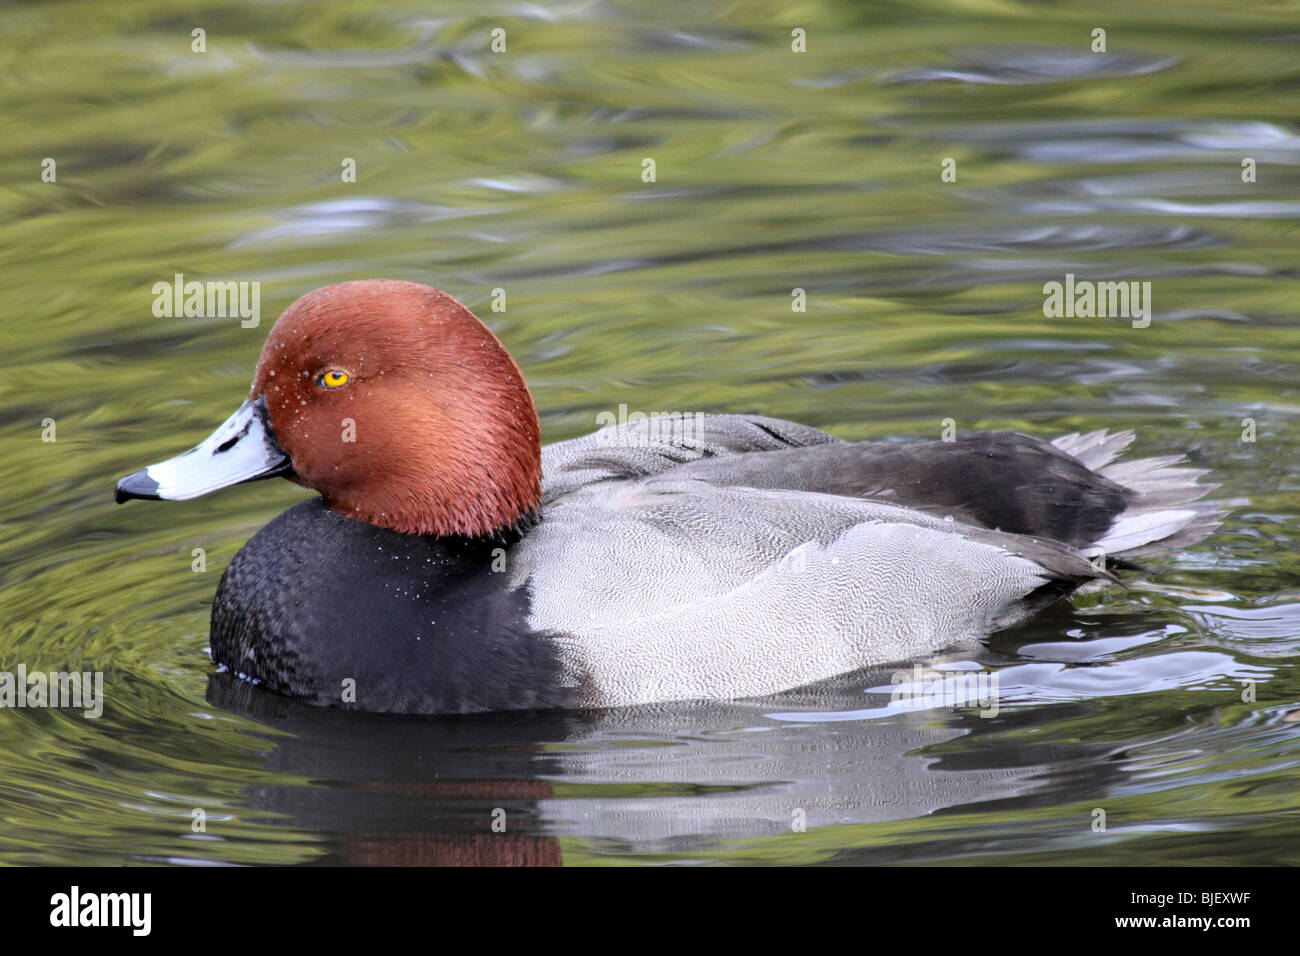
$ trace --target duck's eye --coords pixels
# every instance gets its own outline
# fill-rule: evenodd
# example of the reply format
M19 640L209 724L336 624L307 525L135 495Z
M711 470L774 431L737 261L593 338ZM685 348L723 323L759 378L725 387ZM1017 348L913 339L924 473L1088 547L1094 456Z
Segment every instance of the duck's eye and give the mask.
M337 388L346 385L350 380L350 375L344 371L338 370L330 370L320 374L317 380L317 384L327 388Z

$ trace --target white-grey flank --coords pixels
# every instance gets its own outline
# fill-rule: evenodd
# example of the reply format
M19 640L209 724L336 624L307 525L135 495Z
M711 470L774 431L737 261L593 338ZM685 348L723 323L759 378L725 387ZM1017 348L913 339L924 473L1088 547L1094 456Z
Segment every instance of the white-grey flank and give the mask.
M607 433L638 428L636 422L543 449L543 519L513 550L508 564L512 586L531 589L531 627L558 635L566 679L584 688L587 705L614 706L697 698L715 699L767 695L870 665L919 657L1015 623L1041 605L1029 596L1047 583L1108 577L1089 562L1082 551L1127 554L1202 536L1219 514L1203 505L1187 505L1209 488L1195 484L1202 472L1173 468L1174 458L1110 464L1133 434L1097 432L1059 437L1054 446L1137 496L1099 541L1081 551L1059 542L1002 532L897 505L833 494L733 486L693 478L684 463L699 457L697 428L688 454ZM805 425L751 416L707 416L705 436L710 474L748 453L839 441Z

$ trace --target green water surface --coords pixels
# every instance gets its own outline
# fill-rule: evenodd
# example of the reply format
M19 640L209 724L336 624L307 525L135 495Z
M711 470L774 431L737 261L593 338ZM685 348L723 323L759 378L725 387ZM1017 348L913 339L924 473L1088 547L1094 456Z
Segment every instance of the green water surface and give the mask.
M924 2L210 3L188 12L169 2L121 1L0 6L0 322L0 669L102 671L107 702L97 720L70 709L0 709L0 863L566 862L1300 864L1300 564L1296 556L1300 415L1297 250L1300 222L1300 2ZM599 713L404 720L298 708L214 672L206 650L209 603L225 564L261 525L308 493L281 480L244 486L186 503L113 505L116 478L195 444L240 403L270 323L298 295L331 282L371 276L424 281L457 296L490 323L526 372L548 442L583 434L616 409L754 412L802 421L848 439L938 436L941 429L1011 428L1046 437L1101 427L1135 428L1140 455L1182 454L1211 471L1228 518L1212 539L1126 575L1131 588L1086 593L952 663L996 671L1003 696L997 717L968 706L891 707L889 667L768 700ZM1151 283L1152 322L1044 316L1042 286L1065 275ZM154 316L152 286L174 277L260 282L262 321Z

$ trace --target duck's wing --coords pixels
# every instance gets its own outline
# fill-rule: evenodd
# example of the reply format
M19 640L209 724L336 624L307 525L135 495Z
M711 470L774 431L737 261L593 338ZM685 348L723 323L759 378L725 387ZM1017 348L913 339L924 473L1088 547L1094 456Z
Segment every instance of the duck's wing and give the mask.
M545 446L542 450L543 505L590 484L661 474L685 463L714 458L734 458L746 453L801 448L829 444L842 444L841 440L812 427L763 416L665 413L608 426L583 437Z
M1009 625L1083 581L1104 575L1078 552L1060 543L996 532L890 505L843 496L671 480L666 477L590 485L558 501L510 554L510 585L528 592L530 628L553 635L568 683L580 686L586 704L608 706L691 698L723 698L771 693L877 663L915 658Z
M688 478L716 484L803 490L881 501L993 529L1054 539L1080 548L1099 539L1131 502L1126 489L1048 442L1006 430L971 433L955 440L909 443L835 443L758 455L683 463L662 478Z
M1132 431L1064 435L1051 442L1009 431L975 432L950 442L830 444L761 456L685 463L663 476L773 488L795 488L893 503L932 514L1007 532L1056 540L1096 553L1127 557L1181 548L1200 541L1216 528L1225 512L1199 500L1218 485L1200 483L1208 471L1182 467L1185 459L1178 455L1118 462L1113 461L1134 439Z
M1206 472L1180 467L1179 456L1111 463L1135 437L1131 431L1072 434L1051 442L1009 431L974 432L950 441L844 443L818 431L789 422L738 416L703 416L719 427L700 453L677 444L673 433L649 442L643 425L621 431L609 429L557 447L555 480L546 485L550 501L589 483L638 477L667 481L696 480L715 485L816 492L888 503L987 528L1046 538L1123 556L1184 547L1207 536L1223 513L1197 501L1216 486L1198 483Z

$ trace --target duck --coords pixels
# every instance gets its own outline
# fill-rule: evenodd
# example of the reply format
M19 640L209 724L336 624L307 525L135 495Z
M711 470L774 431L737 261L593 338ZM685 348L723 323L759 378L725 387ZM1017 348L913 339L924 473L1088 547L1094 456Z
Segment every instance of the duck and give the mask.
M281 477L317 493L268 522L228 561L211 606L210 651L215 666L273 692L319 706L405 714L604 708L767 696L884 663L912 661L978 643L1087 585L1106 585L1137 555L1175 551L1205 539L1224 514L1201 499L1215 487L1178 455L1120 461L1134 433L1104 429L1044 439L1011 431L973 431L932 440L846 441L807 425L751 414L631 416L578 438L541 446L538 412L519 366L493 332L457 299L427 284L373 278L322 287L292 302L268 332L246 401L196 448L121 478L115 500L186 500L245 482Z

